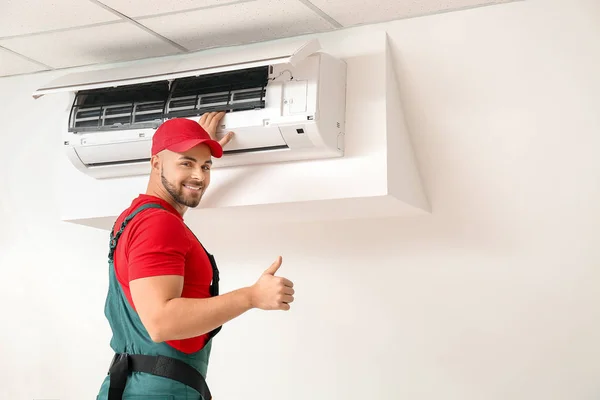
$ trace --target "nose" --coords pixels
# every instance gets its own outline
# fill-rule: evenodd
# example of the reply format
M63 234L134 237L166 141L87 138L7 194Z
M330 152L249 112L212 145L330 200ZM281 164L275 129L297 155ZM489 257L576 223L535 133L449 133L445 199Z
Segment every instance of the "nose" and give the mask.
M201 165L199 168L194 168L192 175L192 178L195 180L202 182L204 182L205 178L205 173Z

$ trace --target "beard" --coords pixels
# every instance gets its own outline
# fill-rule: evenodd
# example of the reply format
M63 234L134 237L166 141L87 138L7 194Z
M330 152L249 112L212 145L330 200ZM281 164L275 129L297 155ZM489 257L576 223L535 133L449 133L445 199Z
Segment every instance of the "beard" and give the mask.
M197 195L186 194L183 185L177 187L169 182L164 175L161 169L161 181L163 185L166 190L176 202L182 205L187 207L194 208L198 206L202 197L203 193L203 185L196 185L201 187Z

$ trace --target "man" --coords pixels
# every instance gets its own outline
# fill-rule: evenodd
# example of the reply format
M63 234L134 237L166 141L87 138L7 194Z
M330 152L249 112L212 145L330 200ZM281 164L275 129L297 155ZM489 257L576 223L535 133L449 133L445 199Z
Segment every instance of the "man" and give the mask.
M111 344L115 354L99 392L98 400L155 399L182 399L211 400L211 395L205 381L212 340L225 323L253 308L268 310L289 310L294 295L293 282L275 275L283 260L279 257L252 286L218 295L218 270L214 260L184 223L183 216L188 208L197 206L209 185L213 157L220 158L223 153L222 147L232 139L231 131L219 143L215 138L216 127L224 116L223 112L204 114L198 123L187 119L175 119L164 122L155 133L152 143L151 172L146 193L137 197L117 219L111 233L109 256L109 288L105 306L105 313L113 333Z

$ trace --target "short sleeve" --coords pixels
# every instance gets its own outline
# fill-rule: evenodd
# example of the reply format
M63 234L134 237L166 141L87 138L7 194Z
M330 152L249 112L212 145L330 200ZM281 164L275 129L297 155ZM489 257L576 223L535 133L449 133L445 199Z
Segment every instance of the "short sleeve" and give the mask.
M141 220L129 239L128 252L128 272L129 280L162 275L184 275L186 255L190 247L190 243L184 224L175 217L164 211L155 211Z

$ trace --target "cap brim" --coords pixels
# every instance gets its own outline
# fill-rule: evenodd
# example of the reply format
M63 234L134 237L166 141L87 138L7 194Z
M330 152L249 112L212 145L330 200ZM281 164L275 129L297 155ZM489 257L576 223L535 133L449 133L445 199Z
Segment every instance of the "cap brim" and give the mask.
M209 146L212 156L216 158L221 158L223 154L223 150L221 145L217 141L208 139L192 139L180 142L167 147L167 149L176 152L180 153L185 152L200 144L205 144Z

